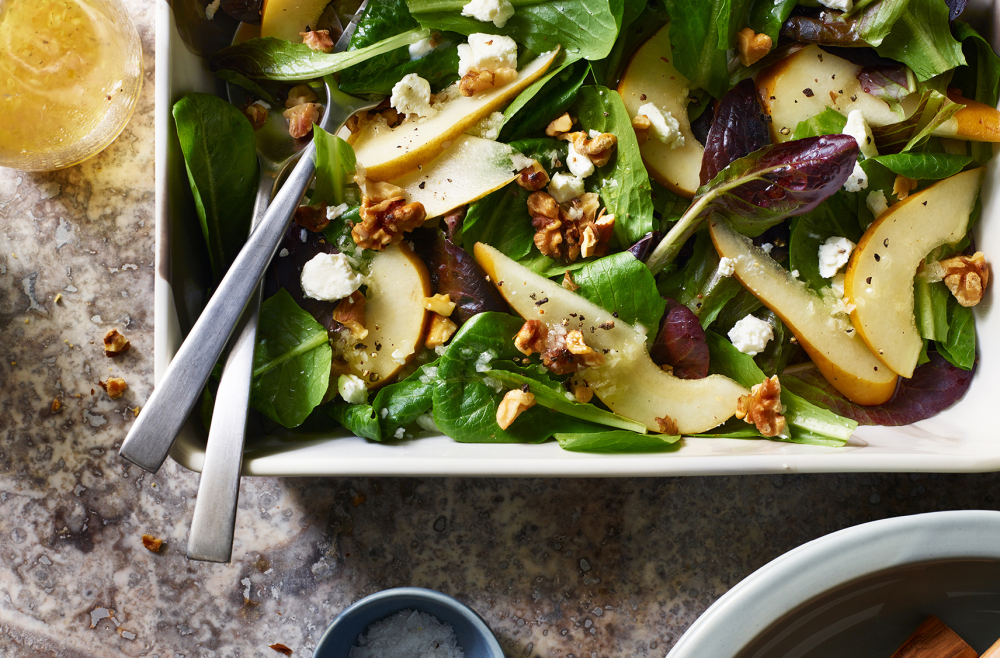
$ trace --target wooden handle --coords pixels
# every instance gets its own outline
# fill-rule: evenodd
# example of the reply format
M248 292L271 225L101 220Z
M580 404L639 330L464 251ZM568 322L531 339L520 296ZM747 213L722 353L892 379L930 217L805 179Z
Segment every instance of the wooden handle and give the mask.
M1000 658L1000 638L993 645L982 654L980 658Z
M930 615L893 655L892 658L978 658L978 654L951 629L936 617ZM998 645L994 645L994 649L998 649Z

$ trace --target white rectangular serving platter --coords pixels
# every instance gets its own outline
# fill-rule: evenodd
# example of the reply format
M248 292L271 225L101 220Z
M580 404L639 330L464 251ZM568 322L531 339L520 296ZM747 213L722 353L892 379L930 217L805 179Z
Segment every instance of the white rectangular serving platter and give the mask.
M1000 315L991 313L993 288L976 308L980 361L971 389L959 403L933 418L905 427L860 427L848 446L836 449L766 441L688 438L676 452L634 455L589 454L564 451L553 441L540 444L462 444L440 435L382 444L345 434L303 436L287 432L254 439L244 459L243 474L274 476L656 476L812 472L976 472L1000 470L1000 320ZM168 1L157 0L156 71L156 187L155 378L161 378L182 340L182 329L205 303L202 282L208 265L199 258L185 258L186 249L202 239L196 221L170 200L190 193L169 109L184 94L195 91L218 93L223 89L202 60L189 52L178 36ZM1000 254L1000 173L996 157L991 161L982 194L983 212L976 229L977 246L990 258ZM170 456L188 469L200 471L204 460L205 434L195 412L176 443ZM997 48L998 17L988 0L972 1L962 18L980 28Z

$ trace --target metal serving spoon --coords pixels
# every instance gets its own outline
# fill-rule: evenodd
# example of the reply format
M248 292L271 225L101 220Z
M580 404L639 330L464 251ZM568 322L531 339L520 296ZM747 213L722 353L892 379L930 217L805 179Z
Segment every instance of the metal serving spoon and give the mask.
M315 145L311 142L301 153L299 160L217 288L180 348L123 442L120 455L148 471L156 472L164 461L178 433L198 400L212 370L234 330L284 235L293 214L315 171ZM327 101L319 126L336 134L353 113L374 107L377 103L346 95L325 82ZM242 456L242 437L245 427L245 414L238 424L243 430L239 432L240 450L225 450L227 470L232 472L232 455L236 454L235 474L239 473ZM337 46L351 38L346 29ZM230 418L219 417L220 424L229 424ZM231 507L235 514L235 501ZM252 359L252 339L250 349Z

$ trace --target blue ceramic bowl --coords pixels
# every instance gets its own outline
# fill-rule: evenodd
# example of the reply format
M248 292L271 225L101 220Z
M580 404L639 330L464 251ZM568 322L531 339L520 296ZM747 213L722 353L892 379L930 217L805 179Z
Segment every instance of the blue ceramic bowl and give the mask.
M348 658L351 647L356 645L359 636L374 622L379 621L401 610L410 609L431 614L439 620L451 625L457 637L458 643L467 658L504 658L500 645L484 620L474 610L448 595L429 589L408 587L390 589L369 596L351 605L338 616L322 636L314 652L314 658Z

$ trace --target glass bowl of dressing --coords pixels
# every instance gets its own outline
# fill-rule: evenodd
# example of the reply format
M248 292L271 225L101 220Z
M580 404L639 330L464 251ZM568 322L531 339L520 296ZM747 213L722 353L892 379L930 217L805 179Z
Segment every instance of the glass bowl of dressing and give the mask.
M0 107L0 166L28 171L47 171L74 165L99 153L119 135L132 115L141 89L142 75L142 51L138 33L120 0L0 0Z

